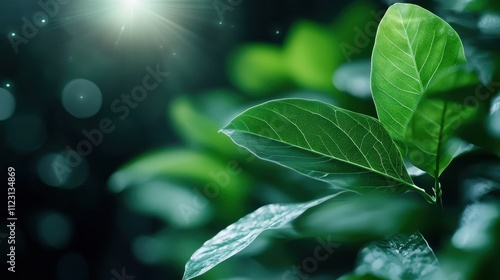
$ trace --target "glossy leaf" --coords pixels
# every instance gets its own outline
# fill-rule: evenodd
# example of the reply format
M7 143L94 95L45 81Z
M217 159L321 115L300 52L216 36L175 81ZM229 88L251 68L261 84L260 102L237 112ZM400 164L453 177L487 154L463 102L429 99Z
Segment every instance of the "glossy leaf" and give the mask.
M261 158L287 167L312 178L330 183L336 186L360 192L367 192L377 190L399 193L411 190L419 190L425 195L424 191L413 185L412 181L406 170L399 152L389 135L376 119L317 101L301 99L283 99L265 103L249 109L232 120L222 131L230 137L237 144L246 148Z
M364 274L369 273L385 279L396 280L404 279L411 280L422 279L438 270L437 259L424 238L420 233L416 232L408 236L402 234L394 236L390 239L373 242L362 249L359 255L358 266L356 269L356 274Z
M287 204L273 204L264 206L249 214L220 232L211 239L204 243L202 247L195 252L187 263L183 279L188 280L198 276L208 271L218 264L236 254L248 246L265 230L282 228L298 217L306 210L338 195L336 194L305 203Z
M403 151L407 148L410 161L415 165L435 177L439 176L451 160L455 148L448 145L448 141L459 126L463 124L473 115L470 108L466 108L464 104L428 98L429 92L450 90L457 86L462 86L463 79L453 79L461 75L466 61L462 44L456 32L444 21L430 12L418 6L410 4L394 4L387 11L379 26L372 57L372 71L371 86L380 121Z

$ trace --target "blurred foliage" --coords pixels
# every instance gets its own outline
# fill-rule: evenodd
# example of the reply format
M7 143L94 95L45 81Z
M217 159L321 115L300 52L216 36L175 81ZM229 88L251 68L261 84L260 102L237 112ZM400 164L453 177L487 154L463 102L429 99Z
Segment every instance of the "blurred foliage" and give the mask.
M180 146L155 150L131 160L110 177L109 188L121 198L125 206L133 211L157 218L161 225L156 233L138 238L133 246L136 257L148 264L166 266L181 275L190 256L208 238L246 214L265 204L301 202L324 196L335 192L328 184L300 176L288 169L265 162L237 145L219 131L237 114L265 100L282 97L302 97L318 99L357 112L375 116L375 109L370 90L370 58L375 40L375 30L384 12L370 1L353 2L330 23L320 23L305 19L297 20L288 31L282 45L259 42L251 42L238 47L227 58L227 76L235 88L210 90L193 94L188 92L172 101L167 108L167 118L184 144ZM460 177L455 185L449 180L441 181L450 198L444 197L445 209L441 212L423 203L421 199L410 195L397 197L380 195L349 198L349 202L341 196L308 210L294 223L276 231L274 235L264 233L251 245L231 259L203 275L198 279L282 279L291 268L301 264L312 255L317 242L306 243L319 236L335 236L334 242L343 243L324 262L318 261L314 272L307 273L308 279L392 279L374 269L356 269L370 261L363 250L387 247L395 234L406 233L408 237L417 230L428 236L429 244L437 254L441 269L427 279L445 279L443 275L457 275L458 279L495 279L500 273L495 261L500 258L499 166L500 144L498 98L494 98L500 90L500 60L498 24L500 7L496 1L437 1L428 7L455 28L463 41L468 65L465 71L445 78L451 84L463 83L450 91L448 85L434 89L435 98L463 101L478 108L476 117L457 131L458 135L476 148L453 159L442 177ZM427 182L425 176L412 175L415 182ZM479 150L486 156L470 159ZM451 201L454 192L459 198L457 202ZM362 247L363 242L375 242L367 247ZM301 279L297 273L287 279ZM274 236L286 237L284 243ZM471 68L478 75L469 76ZM427 191L433 184L423 184ZM295 242L312 246L295 246ZM421 279L416 276L402 279ZM294 241L298 236L304 240ZM408 262L397 258L397 262Z

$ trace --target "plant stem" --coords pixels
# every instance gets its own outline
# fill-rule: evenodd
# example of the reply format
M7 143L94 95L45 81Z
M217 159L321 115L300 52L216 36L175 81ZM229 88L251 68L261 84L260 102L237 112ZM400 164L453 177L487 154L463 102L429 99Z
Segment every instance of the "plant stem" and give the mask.
M443 209L442 198L442 190L437 176L435 180L434 191L435 197L437 206L441 209Z

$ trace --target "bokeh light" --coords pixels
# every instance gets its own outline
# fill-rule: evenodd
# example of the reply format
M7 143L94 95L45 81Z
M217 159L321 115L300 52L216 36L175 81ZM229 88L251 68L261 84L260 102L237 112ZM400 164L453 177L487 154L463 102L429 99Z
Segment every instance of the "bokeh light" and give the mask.
M97 114L101 107L102 103L102 94L98 86L91 81L84 79L75 79L67 83L62 92L62 103L67 112L78 118L88 118Z
M79 163L75 157L75 154L67 152L69 153L51 153L43 156L37 163L37 173L40 179L46 184L50 186L66 189L72 189L81 185L88 178L88 165L85 159L83 157Z
M41 215L37 222L37 229L38 237L41 243L49 247L56 248L63 248L67 245L70 240L73 233L73 229L70 221L67 217L60 213L53 211Z
M0 121L5 120L10 118L14 112L15 111L16 103L14 96L7 90L3 88L0 88Z
M8 144L16 150L20 152L32 152L37 150L42 147L46 139L47 134L44 123L40 117L36 115L17 115L13 117L8 121L6 129L6 139Z

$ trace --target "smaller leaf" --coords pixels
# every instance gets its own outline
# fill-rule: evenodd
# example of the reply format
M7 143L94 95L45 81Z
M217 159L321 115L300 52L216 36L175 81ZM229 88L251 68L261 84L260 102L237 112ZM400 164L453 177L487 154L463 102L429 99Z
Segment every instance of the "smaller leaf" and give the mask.
M249 245L265 230L282 228L298 217L306 210L338 195L342 193L339 193L305 203L287 204L273 204L264 206L260 208L231 225L203 244L203 246L194 253L189 261L187 262L183 279L188 280L205 273L223 261L238 253Z
M365 247L360 251L358 265L356 269L356 274L363 274L370 273L383 278L391 280L397 280L404 279L411 280L422 279L438 270L437 259L424 238L420 233L416 232L408 236L402 234L394 236L390 239L373 242Z

